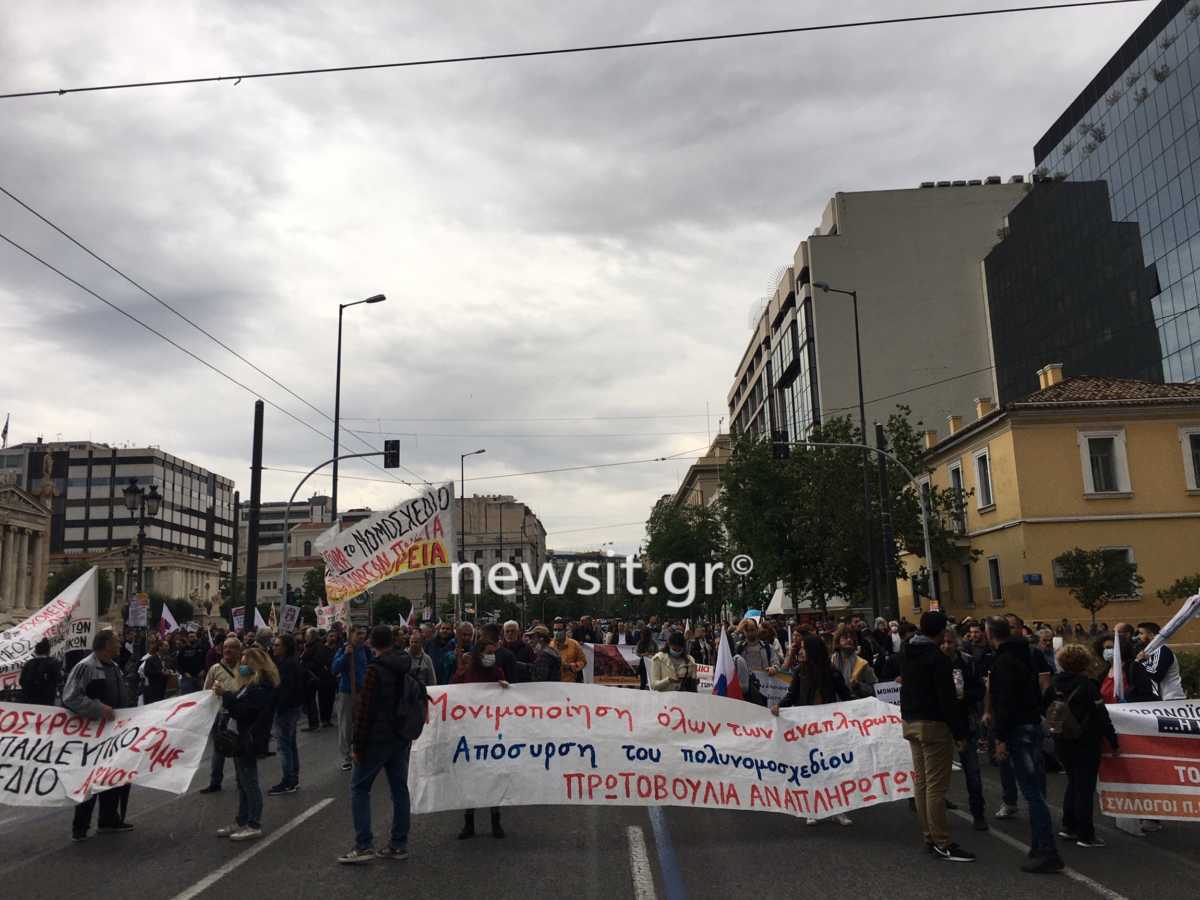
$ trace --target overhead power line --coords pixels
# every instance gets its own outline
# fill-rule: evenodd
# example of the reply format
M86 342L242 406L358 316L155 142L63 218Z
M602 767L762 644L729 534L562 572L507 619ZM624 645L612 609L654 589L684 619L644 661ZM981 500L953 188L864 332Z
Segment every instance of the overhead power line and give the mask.
M581 532L585 532L627 527L639 526L644 527L646 524L645 520L636 522L616 523L615 524L568 529L558 529L553 531L547 532L547 536Z
M226 82L237 84L244 80L367 71L553 56L756 38L902 24L973 18L1035 12L1144 3L1150 0L1080 0L1080 2L1036 5L866 20L772 29L547 49L505 52L367 64L348 65L169 79L145 80L67 88L20 91L0 94L0 100L143 88Z
M308 401L220 339L144 286L20 198L0 184L0 192L29 213L131 285L195 329L242 362L331 423L335 422L327 413ZM380 448L374 446L343 425L339 430L356 437L358 443L380 453ZM403 469L415 477L424 481L419 475L401 464ZM369 460L370 464L383 471L388 471Z
M567 416L553 417L353 417L341 416L342 422L374 422L381 423L404 422L564 422L603 420L648 420L671 419L703 419L709 417L710 413L692 414L626 415Z
M704 436L708 432L700 431L668 432L620 432L528 433L507 433L471 432L449 433L423 432L392 432L350 431L356 435L369 435L389 437L473 439L478 438L500 438L513 439L532 438L536 439L553 438L579 438L592 439L614 437L669 437L686 436L693 437Z

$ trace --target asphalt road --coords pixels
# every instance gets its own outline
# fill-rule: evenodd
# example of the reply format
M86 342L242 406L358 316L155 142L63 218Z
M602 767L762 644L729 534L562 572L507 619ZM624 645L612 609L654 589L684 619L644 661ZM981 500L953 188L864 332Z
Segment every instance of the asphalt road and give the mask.
M181 797L135 789L129 808L135 832L70 842L70 809L34 810L0 806L0 897L41 899L123 894L147 898L287 897L291 900L352 896L359 900L411 890L425 898L528 898L532 896L649 900L826 897L848 892L852 897L1066 899L1151 897L1164 900L1200 898L1200 827L1179 824L1146 839L1125 836L1104 819L1099 831L1110 846L1103 850L1062 847L1069 874L1037 877L1020 872L1029 837L1027 818L995 823L988 834L973 832L968 821L952 817L956 840L980 856L975 864L946 863L925 855L913 815L903 801L858 811L847 828L830 823L812 827L782 814L605 806L514 807L505 811L506 839L491 838L486 810L478 815L479 836L468 842L457 840L460 812L413 817L409 860L340 867L333 858L353 845L346 774L338 770L334 730L300 735L302 788L295 794L265 799L264 839L235 845L212 834L233 819L236 806L232 767L228 767L225 791L214 796L195 793L206 783L207 763L200 768L191 793ZM386 835L391 816L383 776L375 789L375 832ZM984 769L990 814L1000 802L997 769ZM278 763L276 757L262 762L264 787L277 780ZM951 797L965 809L966 797L961 775L955 774ZM1065 779L1050 775L1051 804L1060 802Z

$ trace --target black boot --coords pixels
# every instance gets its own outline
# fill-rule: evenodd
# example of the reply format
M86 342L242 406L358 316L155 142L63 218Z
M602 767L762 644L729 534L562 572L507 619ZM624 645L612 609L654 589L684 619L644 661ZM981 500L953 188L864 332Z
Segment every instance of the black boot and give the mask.
M491 822L492 836L500 840L506 836L501 824L500 808L491 808Z
M465 813L464 820L464 824L463 828L458 835L459 840L469 839L475 837L474 820L474 811L470 810Z

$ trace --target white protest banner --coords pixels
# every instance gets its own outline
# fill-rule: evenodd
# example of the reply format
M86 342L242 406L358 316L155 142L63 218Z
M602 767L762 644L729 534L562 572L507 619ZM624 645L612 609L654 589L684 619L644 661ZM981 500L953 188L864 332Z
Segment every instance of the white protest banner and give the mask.
M93 567L74 581L51 601L18 624L0 634L0 690L18 686L21 668L34 654L34 648L43 638L49 641L51 655L61 659L66 652L77 650L90 651L97 614L97 569Z
M231 608L231 622L234 632L243 630L244 621L245 607L240 606Z
M84 801L89 795L130 783L180 794L185 793L200 762L220 701L212 692L199 692L139 707L116 710L117 718L110 722L83 718L60 708L0 702L0 804L23 806L63 806Z
M316 608L316 612L318 628L325 630L329 630L332 626L334 618L334 608L329 605L321 605Z
M403 501L392 509L375 515L340 532L327 532L318 537L315 546L326 563L326 598L332 603L354 597L382 581L403 573L450 565L455 551L455 537L453 515L454 487L452 481L429 488L418 496Z
M290 633L294 631L299 620L300 608L294 605L285 604L282 609L280 620L280 628L282 632Z
M128 620L127 624L133 627L137 627L146 628L148 623L149 594L142 592L134 595L129 605L128 612Z
M899 682L893 681L879 682L875 685L875 697L885 702L896 706L900 705L900 692L901 686Z
M409 783L414 813L493 806L533 804L679 806L766 811L820 818L912 795L911 754L896 709L873 698L832 705L785 709L776 718L763 708L729 698L686 693L638 692L596 685L531 683L503 688L497 684L430 687L429 723L412 748Z
M1180 700L1108 705L1107 709L1119 737L1120 755L1114 756L1104 741L1099 776L1100 809L1107 816L1200 821L1200 702Z

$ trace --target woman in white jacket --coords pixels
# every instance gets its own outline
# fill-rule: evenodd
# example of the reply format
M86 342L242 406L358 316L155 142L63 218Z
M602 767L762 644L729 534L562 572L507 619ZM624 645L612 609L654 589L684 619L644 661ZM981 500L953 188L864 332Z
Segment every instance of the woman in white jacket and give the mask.
M686 642L683 634L679 632L672 632L668 640L666 648L655 655L651 661L649 684L650 689L656 691L686 691L695 692L697 688L697 668L695 660L686 652Z

